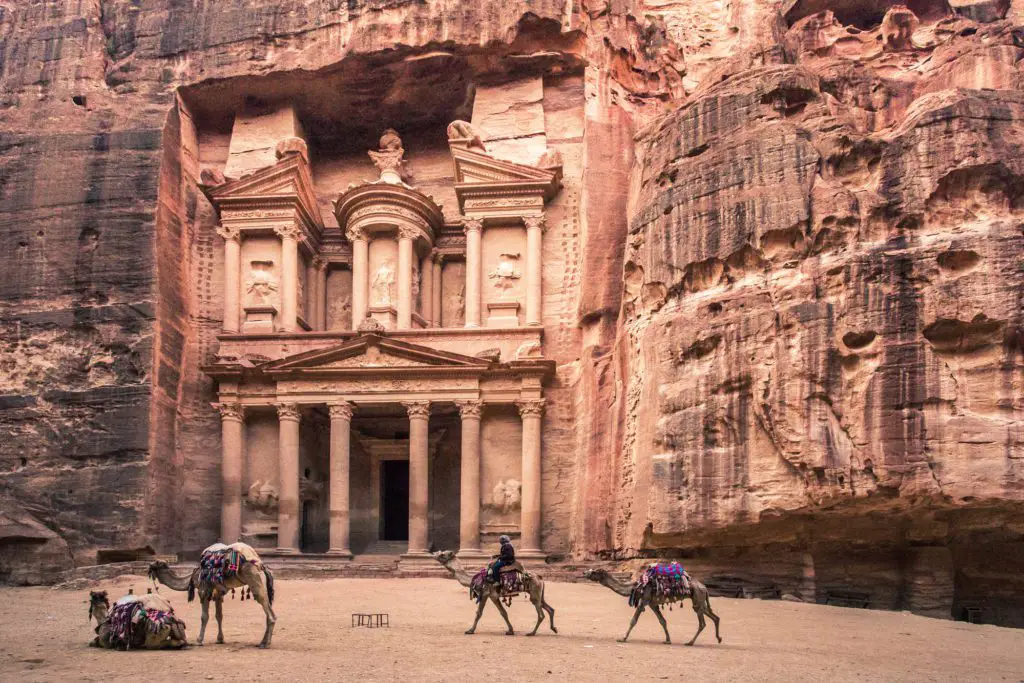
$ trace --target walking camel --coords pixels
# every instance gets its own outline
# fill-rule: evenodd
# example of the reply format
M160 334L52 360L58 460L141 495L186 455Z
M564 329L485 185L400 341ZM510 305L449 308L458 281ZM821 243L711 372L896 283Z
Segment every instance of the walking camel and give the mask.
M584 571L584 576L592 581L598 582L620 595L628 597L632 596L635 590L640 591L635 599L636 608L626 633L618 642L626 642L644 609L649 606L659 621L665 633L665 644L671 644L667 623L660 607L678 602L682 603L687 597L691 598L694 610L698 617L698 629L693 638L685 644L691 647L705 627L705 615L714 622L716 637L719 643L723 641L719 634L719 618L712 610L706 585L695 579L689 577L690 589L688 594L671 593L667 595L659 593L654 582L649 582L641 588L635 583L618 580L603 569L589 569Z
M149 578L177 591L188 591L188 601L192 602L198 592L202 611L200 631L196 643L202 646L209 617L209 602L214 601L218 632L216 643L223 644L222 618L223 600L227 590L241 587L248 588L250 596L262 606L266 616L266 629L259 647L264 649L270 646L276 619L272 606L274 598L274 581L271 572L265 567L254 549L242 542L230 545L216 544L204 550L200 566L187 575L176 575L165 561L154 561L149 568ZM238 568L225 571L219 581L210 575L211 564L222 563L218 567L223 571L223 563L229 562L232 557Z
M465 569L452 551L440 551L433 554L434 558L447 569L462 586L469 588L471 598L476 600L478 605L474 623L465 633L474 634L488 600L494 603L507 626L506 635L514 635L514 630L505 608L501 603L502 598L510 598L511 595L502 591L500 583L491 583L486 581L482 572L472 573ZM537 621L533 630L526 635L532 636L536 634L544 618L545 610L549 615L549 626L554 633L558 633L554 623L554 608L549 605L544 598L545 587L542 578L522 571L521 576L523 589L528 593L530 600L537 612Z
M111 608L106 591L90 591L89 619L96 619L96 636L88 646L109 649L178 649L188 646L184 622L174 616L170 604L160 596L154 595L139 596L129 595L121 599Z

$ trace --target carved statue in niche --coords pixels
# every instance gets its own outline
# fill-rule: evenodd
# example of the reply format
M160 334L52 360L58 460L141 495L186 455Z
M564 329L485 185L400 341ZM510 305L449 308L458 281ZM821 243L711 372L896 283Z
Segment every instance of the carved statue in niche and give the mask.
M419 262L414 258L412 264L412 274L411 285L412 301L415 302L415 306L416 310L422 310L420 299L421 287Z
M351 295L345 295L332 298L330 306L330 328L337 329L344 327L351 319Z
M300 273L300 275L297 279L297 300L299 309L308 316L307 303L305 297L305 277L303 273Z
M394 302L395 296L395 267L392 259L386 259L378 268L374 276L372 287L372 305L377 306L390 306Z
M519 508L521 501L521 483L517 479L511 478L505 481L499 481L492 490L492 499L491 504L495 511L504 514L509 513Z
M258 479L250 487L245 495L244 500L247 506L263 514L269 515L277 512L279 495L277 489L269 482L262 482Z
M488 275L489 279L496 280L495 287L499 289L499 297L504 298L508 289L514 286L516 280L521 279L521 274L517 267L520 256L518 253L502 253L495 268Z
M250 274L245 284L247 299L246 304L250 306L263 306L274 305L278 288L278 284L272 273L273 261L252 261Z

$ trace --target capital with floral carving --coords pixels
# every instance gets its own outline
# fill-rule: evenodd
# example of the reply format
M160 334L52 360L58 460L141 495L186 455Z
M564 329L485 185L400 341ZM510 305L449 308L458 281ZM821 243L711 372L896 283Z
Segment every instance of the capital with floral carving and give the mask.
M522 399L514 402L518 409L519 413L522 418L531 417L539 417L543 415L546 399Z
M325 268L327 261L321 256L317 255L312 257L311 262L313 268L317 270L321 270Z
M227 226L221 225L216 228L216 233L226 241L240 241L241 235L239 228L232 226Z
M544 214L538 214L536 215L531 215L523 216L522 219L527 229L534 229L538 228L543 231L546 229L546 219Z
M216 403L210 404L220 412L222 421L233 421L242 422L244 419L244 406L238 403L220 403Z
M401 403L406 409L410 419L428 419L430 412L430 401L408 401Z
M353 414L353 407L351 403L347 402L342 402L338 403L328 404L329 414L332 421L338 419L349 421L351 421Z
M298 422L300 419L300 414L298 405L294 403L276 403L275 405L278 414L279 420L284 421L289 420Z
M291 239L298 240L302 235L300 229L294 225L283 225L274 227L274 232L282 239Z
M351 227L346 230L345 235L346 239L350 242L367 239L367 234L364 228L360 227Z
M463 218L463 225L464 233L474 232L472 231L480 232L483 228L483 223L482 219L470 218Z
M422 236L422 232L418 229L410 226L399 226L398 233L400 239L409 239L415 241L418 237Z
M483 407L483 402L479 400L456 400L455 403L459 410L462 419L475 419L480 420Z

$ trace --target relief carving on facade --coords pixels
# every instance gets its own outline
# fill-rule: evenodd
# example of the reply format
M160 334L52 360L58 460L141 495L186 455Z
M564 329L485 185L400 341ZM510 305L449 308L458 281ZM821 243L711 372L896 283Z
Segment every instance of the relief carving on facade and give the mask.
M275 306L277 302L278 283L273 274L273 261L252 261L250 265L250 274L245 283L246 300L245 305L251 307Z
M496 267L487 275L489 279L495 280L494 285L499 291L499 298L504 298L508 290L515 285L515 282L521 278L521 273L517 267L519 262L520 257L520 253L501 253Z
M371 301L371 306L391 306L395 300L395 264L390 258L381 263L374 275L371 291L372 296Z
M455 146L460 146L470 149L475 149L486 154L486 148L479 133L470 123L463 120L456 120L451 122L447 128L447 132L449 144Z
M506 514L516 511L520 508L521 502L521 482L515 478L510 478L504 481L499 481L493 488L489 506L495 513Z
M379 141L379 150L375 151L371 150L368 154L383 177L388 173L394 173L400 177L404 176L404 150L401 138L394 129L386 129Z
M243 499L247 507L266 515L276 514L279 502L279 494L277 488L268 481L264 482L256 480L249 488Z

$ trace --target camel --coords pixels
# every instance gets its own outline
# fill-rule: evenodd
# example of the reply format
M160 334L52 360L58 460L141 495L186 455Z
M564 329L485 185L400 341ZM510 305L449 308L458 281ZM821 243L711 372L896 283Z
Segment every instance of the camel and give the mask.
M208 552L219 552L230 549L236 550L246 560L239 563L237 572L225 577L223 584L215 584L203 579L201 566L185 576L175 575L165 561L154 561L149 568L149 578L177 591L188 591L188 600L192 603L198 591L202 612L200 631L196 643L202 646L209 617L209 602L214 601L218 632L216 643L223 644L222 618L223 598L227 590L242 587L248 587L249 593L262 607L266 616L266 629L259 647L264 649L270 646L276 618L272 606L274 598L274 583L272 574L262 563L254 550L243 542L230 545L216 544L203 551L204 558Z
M618 642L626 642L644 609L649 606L659 621L665 633L665 644L671 644L667 623L660 607L683 601L685 597L680 598L673 596L666 597L654 594L654 584L648 584L641 595L626 633ZM719 617L712 611L706 586L699 581L690 577L690 597L699 621L698 629L693 638L685 645L692 646L705 627L705 614L714 622L716 638L720 644L722 640L719 634ZM603 569L589 569L584 571L584 578L600 583L620 595L629 597L633 591L634 583L618 580Z
M501 602L503 596L499 584L483 581L481 593L481 584L473 584L474 574L464 569L453 551L440 551L433 554L434 558L447 569L462 586L469 588L471 597L477 600L478 606L473 624L465 633L470 635L474 633L488 600L494 603L507 626L506 635L514 635L514 630L505 608ZM554 623L554 609L544 599L545 586L542 578L523 572L523 586L537 612L537 621L533 630L526 635L532 636L536 634L544 618L544 610L549 613L549 626L554 633L558 633Z
M158 595L137 596L129 595L119 600L112 611L106 591L90 591L89 618L97 621L96 636L88 646L109 649L178 649L187 647L184 622L173 616L173 610L168 602ZM115 610L127 610L130 615L123 617L132 621L127 634L117 635L113 622ZM149 620L148 616L139 616L127 607L133 604L140 604L145 612L157 611L163 614L159 623Z

